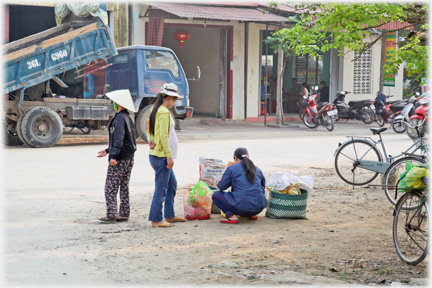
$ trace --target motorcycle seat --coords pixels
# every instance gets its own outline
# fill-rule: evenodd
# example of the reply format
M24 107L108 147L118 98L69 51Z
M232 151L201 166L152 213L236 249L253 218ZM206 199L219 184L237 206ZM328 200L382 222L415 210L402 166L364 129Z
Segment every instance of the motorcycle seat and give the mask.
M390 110L394 113L403 110L406 105L406 103L396 103L398 104L394 104L390 106Z
M372 128L371 127L370 132L371 130L374 135L378 135L382 132L386 131L388 129L386 128Z
M396 100L394 101L387 101L386 104L393 104L391 105L399 104L405 101L403 100Z
M347 104L351 107L361 104L369 103L373 102L370 100L362 100L358 101L351 101Z

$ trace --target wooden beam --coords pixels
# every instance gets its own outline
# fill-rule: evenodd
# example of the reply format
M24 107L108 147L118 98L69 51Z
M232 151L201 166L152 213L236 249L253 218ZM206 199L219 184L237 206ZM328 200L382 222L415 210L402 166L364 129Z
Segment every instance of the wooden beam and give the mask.
M40 47L43 49L76 37L80 35L88 33L92 31L97 30L97 23L93 23L91 24L64 34L58 36L51 39L48 39L36 45L33 45L29 47L4 55L3 61L6 62L16 59L25 55L35 52L38 47Z

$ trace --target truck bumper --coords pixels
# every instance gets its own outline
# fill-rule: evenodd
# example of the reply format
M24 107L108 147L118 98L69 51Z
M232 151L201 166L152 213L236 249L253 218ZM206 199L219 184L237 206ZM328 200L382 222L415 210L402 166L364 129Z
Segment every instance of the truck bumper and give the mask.
M182 120L188 117L192 117L193 115L194 108L192 107L176 106L174 107L175 113L175 118L178 119L182 119Z

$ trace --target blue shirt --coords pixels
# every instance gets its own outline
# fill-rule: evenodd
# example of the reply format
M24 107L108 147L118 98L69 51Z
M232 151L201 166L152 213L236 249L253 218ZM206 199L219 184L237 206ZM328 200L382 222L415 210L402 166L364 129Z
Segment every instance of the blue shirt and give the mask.
M246 177L246 173L241 163L237 163L230 166L226 169L220 181L217 186L221 190L225 190L231 186L231 192L225 192L225 198L231 205L240 210L253 212L256 211L261 211L265 206L267 202L265 195L265 179L260 168L256 167L256 179L252 185Z

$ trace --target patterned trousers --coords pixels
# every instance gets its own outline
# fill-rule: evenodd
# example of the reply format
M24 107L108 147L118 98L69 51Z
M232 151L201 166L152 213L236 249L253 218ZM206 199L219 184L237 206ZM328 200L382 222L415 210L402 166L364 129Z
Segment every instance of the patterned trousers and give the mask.
M129 217L130 212L129 199L129 182L132 169L134 162L134 158L128 158L126 159L118 160L117 165L113 166L109 165L107 173L105 188L105 196L107 212L107 218L113 218L117 215L125 217ZM120 187L120 208L117 214L117 194Z

